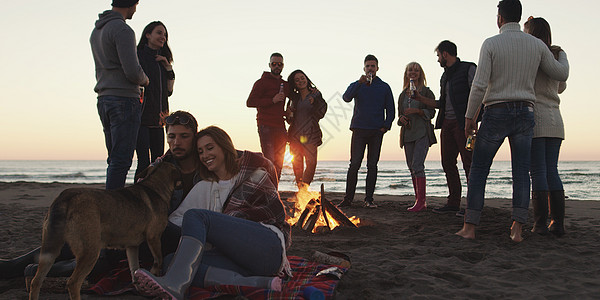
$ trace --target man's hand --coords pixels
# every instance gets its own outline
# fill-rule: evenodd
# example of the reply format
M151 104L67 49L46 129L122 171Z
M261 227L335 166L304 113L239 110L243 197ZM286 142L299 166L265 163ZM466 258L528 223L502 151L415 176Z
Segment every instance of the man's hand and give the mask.
M424 104L430 108L436 108L437 105L435 99L426 98L419 93L418 90L415 90L415 95L413 98L413 99L423 103Z
M285 101L285 94L282 92L281 92L277 94L273 97L273 103L277 103L280 102Z
M473 133L473 131L477 132L477 128L476 123L473 119L467 118L465 118L465 136L466 138Z
M366 84L368 82L367 77L366 75L363 75L359 78L358 83L361 84Z

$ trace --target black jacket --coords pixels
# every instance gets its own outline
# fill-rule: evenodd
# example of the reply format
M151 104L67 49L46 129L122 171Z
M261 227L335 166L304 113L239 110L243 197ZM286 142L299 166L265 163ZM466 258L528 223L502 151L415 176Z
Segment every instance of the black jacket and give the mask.
M160 126L160 112L169 112L168 98L172 93L168 91L167 82L166 70L163 65L155 60L156 55L160 54L158 50L154 50L146 46L137 51L140 64L149 79L149 85L145 88L144 92L143 111L141 119L141 126Z
M441 93L440 100L439 113L436 122L436 129L442 128L443 122L445 117L446 101L446 83L449 84L450 95L453 108L458 122L462 130L464 130L465 116L471 86L469 85L468 78L469 69L473 66L477 66L473 63L460 61L458 57L457 60L451 67L446 68L440 80Z

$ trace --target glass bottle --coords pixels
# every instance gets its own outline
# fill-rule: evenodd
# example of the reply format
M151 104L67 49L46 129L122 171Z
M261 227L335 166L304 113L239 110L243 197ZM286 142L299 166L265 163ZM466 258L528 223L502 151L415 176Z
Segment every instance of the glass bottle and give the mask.
M474 147L476 139L476 131L474 130L472 130L471 134L467 137L466 146L465 145L466 150L471 151L475 148Z

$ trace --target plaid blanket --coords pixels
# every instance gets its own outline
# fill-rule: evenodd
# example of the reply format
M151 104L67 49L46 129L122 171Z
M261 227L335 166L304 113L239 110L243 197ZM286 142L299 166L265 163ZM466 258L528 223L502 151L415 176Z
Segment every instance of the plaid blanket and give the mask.
M314 277L320 271L333 266L329 265L323 265L295 256L288 256L292 268L293 278L284 281L282 292L277 292L270 290L258 288L235 286L217 286L206 288L191 287L188 292L189 299L193 300L204 299L210 299L226 295L241 295L249 299L304 299L303 294L304 289L310 286L314 287L322 291L326 299L332 299L335 288L340 280L325 276ZM89 291L102 295L116 295L128 292L136 292L135 288L132 283L126 260L119 268L114 270L112 274L103 278L94 285ZM348 269L338 268L345 273Z

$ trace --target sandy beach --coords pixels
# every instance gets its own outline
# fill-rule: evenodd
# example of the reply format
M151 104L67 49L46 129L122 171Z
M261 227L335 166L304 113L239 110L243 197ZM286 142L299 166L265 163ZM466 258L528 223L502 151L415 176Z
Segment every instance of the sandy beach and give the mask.
M327 233L311 234L295 229L292 234L293 244L288 254L309 258L314 250L342 252L350 256L353 265L340 281L333 299L594 299L600 294L600 256L597 249L600 244L600 201L580 201L568 199L566 205L566 235L561 238L530 233L532 219L525 225L524 242L516 244L509 239L510 213L510 199L487 199L476 241L466 240L453 234L462 227L462 219L451 214L439 215L430 212L410 213L405 209L412 204L414 197L375 195L375 202L380 206L374 210L360 207L360 201L355 201L355 206L343 210L347 215L360 217L364 224L359 228L339 228ZM65 188L82 186L102 188L103 185L16 182L0 184L0 258L8 258L20 255L40 245L42 220L52 200ZM10 280L0 280L0 299L27 299L23 277ZM64 299L68 297L64 288L65 278L50 278L45 281L41 299ZM442 198L428 198L430 208L440 206L446 201ZM343 195L331 193L325 196L334 203L341 201ZM130 294L109 299L145 299ZM294 192L281 192L284 201L293 196ZM84 299L96 299L102 297L84 294Z

